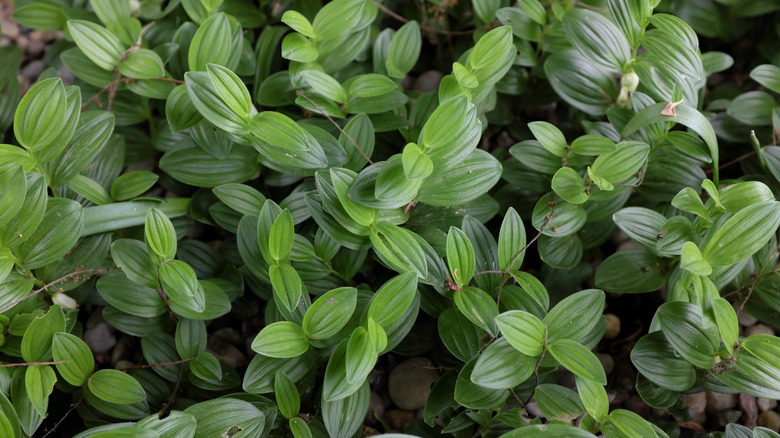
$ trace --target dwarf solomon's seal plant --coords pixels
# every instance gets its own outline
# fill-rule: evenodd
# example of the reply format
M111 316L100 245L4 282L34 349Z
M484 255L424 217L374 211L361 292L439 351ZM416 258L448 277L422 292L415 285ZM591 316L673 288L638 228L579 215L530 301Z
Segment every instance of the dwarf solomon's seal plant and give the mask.
M356 437L370 424L388 436L675 437L691 429L727 437L778 437L777 427L751 414L749 400L780 400L780 338L740 328L747 316L780 329L780 281L777 277L780 173L777 34L780 5L772 0L667 0L408 2L357 0L262 2L235 0L126 1L16 0L12 19L31 29L63 31L43 60L47 68L21 98L16 75L23 58L18 46L0 48L0 436L157 437ZM436 380L431 387L406 388L423 392L421 404L401 408L419 411L400 422L384 416L385 372L407 356L428 356ZM695 418L689 400L702 391L740 395L742 416L718 423ZM98 351L90 331L97 323L121 344ZM758 40L745 53L721 51ZM616 313L632 331L615 332ZM226 331L240 338L224 349Z

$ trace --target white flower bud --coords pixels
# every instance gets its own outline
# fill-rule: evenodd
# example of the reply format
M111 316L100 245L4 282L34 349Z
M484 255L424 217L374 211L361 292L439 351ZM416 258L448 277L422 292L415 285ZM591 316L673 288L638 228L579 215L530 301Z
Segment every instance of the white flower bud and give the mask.
M63 308L76 309L78 306L75 300L71 297L63 293L58 292L52 295L52 299L53 303L59 305Z

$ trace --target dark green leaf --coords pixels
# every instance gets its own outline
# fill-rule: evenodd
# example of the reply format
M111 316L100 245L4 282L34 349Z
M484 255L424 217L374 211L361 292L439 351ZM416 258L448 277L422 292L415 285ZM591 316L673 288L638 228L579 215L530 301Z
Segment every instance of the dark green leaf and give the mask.
M300 326L292 322L284 321L280 321L266 326L257 336L252 343L251 348L255 351L263 355L274 358L292 358L303 354L309 349L309 342Z

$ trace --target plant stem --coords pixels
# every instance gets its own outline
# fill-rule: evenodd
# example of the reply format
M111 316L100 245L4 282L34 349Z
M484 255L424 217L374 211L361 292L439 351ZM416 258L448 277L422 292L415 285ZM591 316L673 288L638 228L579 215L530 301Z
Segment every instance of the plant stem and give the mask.
M190 198L171 198L160 201L132 201L85 208L84 227L81 234L82 237L121 229L144 224L146 215L150 208L156 208L171 218L187 215Z

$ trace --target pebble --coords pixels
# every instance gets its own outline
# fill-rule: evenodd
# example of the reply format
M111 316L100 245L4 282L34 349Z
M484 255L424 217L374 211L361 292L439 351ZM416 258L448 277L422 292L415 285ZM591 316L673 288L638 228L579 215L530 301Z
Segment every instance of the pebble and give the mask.
M757 406L760 412L763 412L774 409L777 407L778 403L776 400L772 400L763 398L757 398L756 400Z
M762 334L767 335L774 336L775 333L773 329L763 324L756 324L745 329L745 336L750 336Z
M760 414L757 421L758 426L764 427L769 429L775 432L780 432L780 413L769 410L771 411L766 411Z
M739 396L739 408L743 414L743 423L746 427L751 428L755 428L758 414L758 410L756 401L756 397L742 392Z
M693 416L698 414L704 412L707 405L707 398L706 393L702 391L697 393L689 394L685 394L684 397L686 403Z
M604 339L612 339L616 338L619 334L621 330L621 322L618 316L611 313L604 314L607 320L607 327L604 335Z
M604 369L606 375L608 375L613 371L615 363L611 355L602 353L596 353L596 355Z
M29 79L34 80L42 73L45 67L43 60L34 60L25 65L21 70L21 74Z
M214 332L212 335L230 344L237 346L242 346L245 340L237 330L231 327L224 327Z
M749 327L754 325L758 322L757 318L756 318L743 310L742 312L739 312L739 308L742 303L734 303L733 307L737 313L738 319L739 324L745 327Z
M368 426L364 426L363 431L361 435L361 437L368 437L380 435L379 431L373 428Z
M438 90L439 84L443 77L442 73L434 70L430 70L421 74L417 79L414 86L414 90L424 93L430 91Z
M437 370L432 368L434 366L433 362L426 358L420 357L414 357L404 361L397 366L390 372L388 384L389 394L391 399L395 405L402 409L409 410L415 410L424 407L426 401L431 390L431 385L440 378L439 374Z
M739 398L738 394L724 394L708 391L706 392L707 406L706 408L707 412L711 414L733 408L738 404Z
M415 413L410 411L404 410L395 409L386 412L385 416L385 420L392 429L404 430L404 426L406 422L407 422L415 417Z
M18 24L14 21L9 19L2 19L0 22L2 36L8 37L9 38L14 39L18 37L20 33L20 29Z
M219 360L229 366L236 368L246 365L247 360L244 354L234 346L225 342L220 338L213 336L209 336L207 344L206 351L214 355Z
M533 416L534 417L543 417L543 414L538 406L539 405L535 402L529 402L525 407L525 408L529 415Z
M370 391L370 397L369 408L364 421L366 425L373 426L378 425L378 418L383 418L385 413L384 401L380 395L374 391Z
M112 333L112 329L108 323L104 322L100 322L85 331L83 337L84 342L86 343L95 354L103 354L108 352L116 345L117 341L116 337Z
M722 411L718 412L716 417L716 421L718 425L724 427L731 423L736 423L742 416L742 412L735 410L729 409Z

